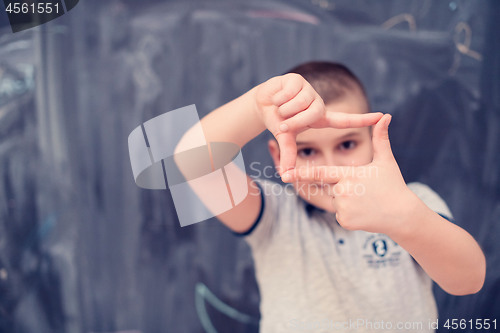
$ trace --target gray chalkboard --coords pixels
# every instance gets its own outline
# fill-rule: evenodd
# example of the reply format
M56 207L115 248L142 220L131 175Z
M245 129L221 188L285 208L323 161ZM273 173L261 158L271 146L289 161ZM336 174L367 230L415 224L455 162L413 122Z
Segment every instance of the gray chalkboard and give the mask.
M157 191L139 189L134 182L127 149L127 135L138 125L160 114L187 105L196 104L200 117L265 80L307 60L332 60L346 63L364 81L373 108L394 114L390 135L394 151L406 180L427 183L446 200L457 222L479 241L488 259L486 286L476 296L454 297L434 288L441 319L500 318L500 223L500 43L498 38L500 7L499 1L338 1L322 0L300 1L87 1L81 1L72 11L42 26L13 34L2 17L0 49L0 332L258 332L259 294L249 247L215 219L180 228L169 190ZM264 133L242 150L247 164L259 161L261 167L272 164L264 146L267 137Z

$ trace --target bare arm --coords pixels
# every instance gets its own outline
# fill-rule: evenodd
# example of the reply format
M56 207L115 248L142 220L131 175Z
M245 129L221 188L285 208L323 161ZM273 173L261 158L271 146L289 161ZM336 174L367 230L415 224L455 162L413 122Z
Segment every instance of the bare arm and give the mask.
M235 99L221 106L210 113L201 120L202 126L207 142L232 142L242 147L266 129L265 125L259 116L256 110L256 106L255 95L257 86L246 93Z
M255 91L255 87L248 92L216 109L202 119L199 125L202 127L206 142L229 142L237 144L240 148L267 128L266 127L256 112ZM262 203L258 188L253 184L251 178L247 176L248 194L244 200L238 205L232 209L217 216L220 221L232 230L238 232L243 232L249 229L257 217ZM176 151L182 151L182 146L189 145L190 135L189 130L179 143L177 147ZM185 173L187 168L182 167L180 161L177 161L181 170ZM204 183L202 186L211 186L211 184ZM239 169L234 171L243 173ZM202 200L203 196L199 195Z
M410 199L413 203L408 211L407 219L404 223L405 227L394 231L391 238L408 251L434 281L439 284L442 289L451 294L458 295L463 295L475 293L481 289L485 279L486 263L484 255L479 246L472 236L463 229L445 219L431 210L418 198Z

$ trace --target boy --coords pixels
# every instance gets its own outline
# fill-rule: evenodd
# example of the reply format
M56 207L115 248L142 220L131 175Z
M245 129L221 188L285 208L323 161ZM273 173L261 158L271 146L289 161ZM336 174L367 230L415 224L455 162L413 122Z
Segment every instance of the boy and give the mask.
M431 287L431 278L450 294L463 295L481 290L485 275L485 258L479 246L467 232L450 222L451 214L443 200L427 186L416 183L406 185L391 151L388 134L390 115L369 112L369 106L361 83L347 68L339 64L324 62L313 62L296 67L288 74L272 78L232 101L220 107L202 119L201 123L207 142L233 142L241 147L267 128L277 140L270 140L268 146L277 169L286 185L276 190L277 184L265 180L248 178L248 196L233 209L216 217L236 234L243 236L251 248L261 296L261 333L275 333L302 330L317 332L340 331L433 331L437 313Z

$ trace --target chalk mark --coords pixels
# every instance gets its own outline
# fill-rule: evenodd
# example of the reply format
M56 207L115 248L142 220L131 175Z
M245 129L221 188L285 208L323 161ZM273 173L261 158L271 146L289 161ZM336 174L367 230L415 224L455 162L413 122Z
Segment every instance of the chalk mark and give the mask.
M395 16L389 19L382 24L382 27L388 30L400 23L405 22L407 22L410 31L415 32L417 28L415 19L412 14L404 13Z
M205 303L205 300L220 312L233 319L244 324L253 325L258 327L259 323L258 319L240 312L237 310L224 303L219 299L209 290L207 286L202 283L197 283L195 289L195 303L197 314L206 333L218 333L216 329L213 325L208 314Z
M459 67L461 62L461 58L460 53L470 57L478 61L482 61L482 54L476 51L470 49L471 42L472 36L472 31L470 26L468 23L461 21L455 27L454 31L453 40L457 49L459 53L455 54L453 63L448 72L451 75L455 74ZM463 34L463 40L459 39Z
M478 52L470 49L471 41L472 31L469 25L465 22L459 22L455 28L454 41L459 52L463 54L467 55L479 61L482 61L482 55ZM461 31L465 31L464 37L464 41L460 42L458 38Z

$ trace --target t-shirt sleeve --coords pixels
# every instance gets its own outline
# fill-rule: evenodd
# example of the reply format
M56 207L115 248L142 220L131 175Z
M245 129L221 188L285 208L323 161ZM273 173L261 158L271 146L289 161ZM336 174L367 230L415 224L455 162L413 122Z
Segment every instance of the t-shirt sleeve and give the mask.
M234 235L242 237L250 246L254 250L265 247L271 240L277 231L278 225L280 206L280 198L283 194L283 188L280 184L265 180L257 179L254 178L255 184L259 187L261 198L261 206L259 214L256 220L248 230L244 232L239 232L231 231Z
M447 205L443 199L435 192L428 186L421 183L416 182L407 184L408 188L413 192L432 210L440 215L444 218L450 221L454 222L452 213Z

